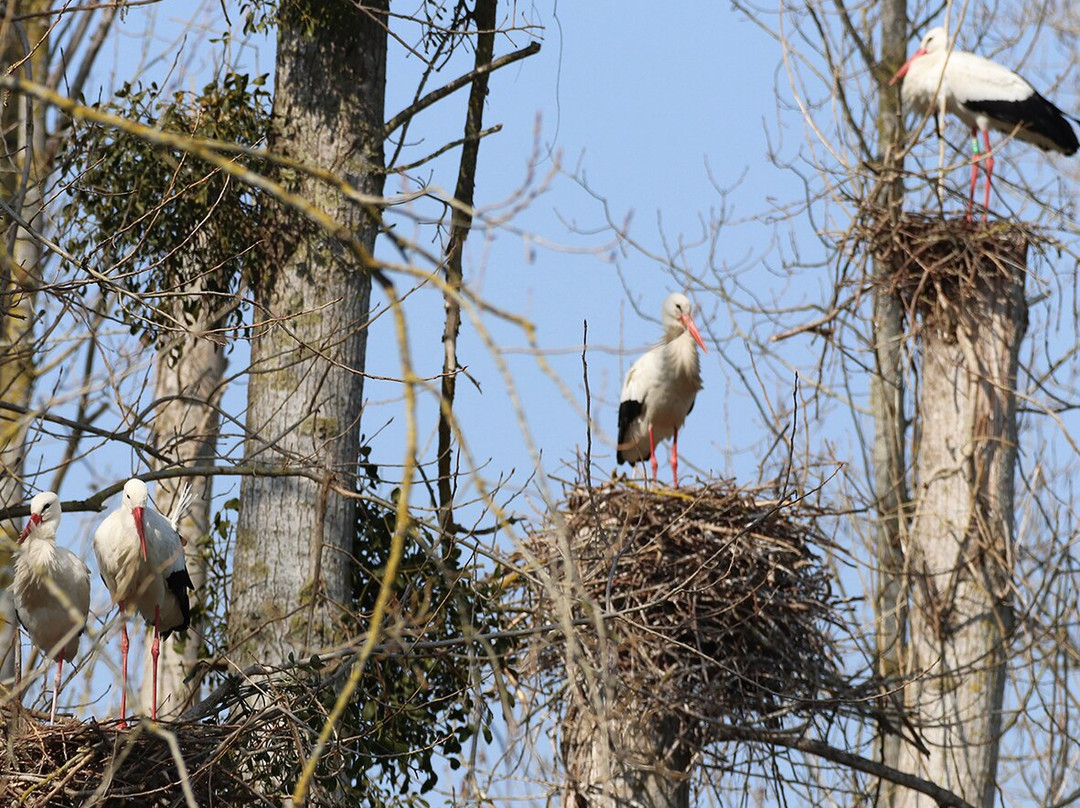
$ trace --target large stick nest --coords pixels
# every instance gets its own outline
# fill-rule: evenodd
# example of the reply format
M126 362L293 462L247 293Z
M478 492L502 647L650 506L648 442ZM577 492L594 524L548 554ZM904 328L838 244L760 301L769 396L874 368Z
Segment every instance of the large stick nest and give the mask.
M0 770L0 804L33 808L164 806L187 805L189 796L199 806L242 804L231 800L244 789L233 775L233 766L221 761L230 746L238 746L237 728L199 724L176 724L152 726L148 721L138 724L129 731L119 731L115 724L62 720L54 725L39 724L10 707L3 710L7 747Z
M281 795L291 792L303 763L313 754L318 729L328 716L322 700L350 668L336 660L328 664L298 663L294 668L251 680L230 678L194 710L229 722L186 720L153 722L144 718L125 728L116 721L61 719L55 724L40 723L36 714L12 704L0 707L5 750L0 767L0 805L24 808L167 808L229 808L280 804ZM306 804L312 808L325 808L341 804L335 793L336 777L356 760L355 740L338 733L326 746Z
M618 480L597 487L573 489L561 513L566 526L533 538L531 549L545 566L549 581L577 581L576 585L549 584L541 593L541 620L555 620L560 612L549 590L579 592L573 607L577 638L594 657L595 663L618 674L621 685L650 700L656 709L667 713L674 709L704 721L775 718L786 711L812 715L827 698L829 705L842 689L830 627L840 625L840 606L832 593L830 573L814 550L831 544L814 530L811 509L717 483L698 489L649 489ZM548 644L540 657L542 669L557 670L566 663L561 644ZM562 543L561 536L568 537L569 563Z
M852 236L869 250L886 272L878 276L876 282L894 290L903 302L911 320L918 314L939 324L954 322L972 299L998 295L1003 288L1022 280L1028 246L1038 240L1030 229L1006 222L981 225L969 222L964 217L944 218L940 215L904 213L892 217L880 208L867 210L856 223Z

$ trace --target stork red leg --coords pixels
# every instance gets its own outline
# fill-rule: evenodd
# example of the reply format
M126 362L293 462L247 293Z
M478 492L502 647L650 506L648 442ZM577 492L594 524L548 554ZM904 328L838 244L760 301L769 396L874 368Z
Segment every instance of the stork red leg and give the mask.
M653 436L653 429L651 424L649 428L650 446L650 461L654 480L657 479L658 473L658 463L656 458L654 437Z
M677 473L678 461L678 451L677 446L678 430L677 427L674 431L671 458L671 462L673 477L674 487L678 489L678 477Z
M62 673L62 667L64 659L64 654L62 650L58 657L57 670L54 683L54 688L50 718L50 724L55 723L55 719L57 704L57 699L58 691L61 685Z
M159 606L155 606L154 638L151 649L152 661L152 720L157 721L158 670L158 666L160 642L160 610Z
M122 653L122 686L120 727L126 727L126 698L128 686L127 682L128 660L129 647L130 643L126 623L126 616L123 602L120 602L120 608L122 627L121 649Z
M977 128L972 127L972 144L971 177L970 190L966 218L969 223L972 219L972 214L974 202L974 197L977 184L978 172L978 165L980 158L980 152Z
M984 222L988 220L992 176L994 164L993 152L990 145L988 129L983 131L986 152L983 158L985 175L986 173L985 184L984 217Z
M14 627L13 647L14 645L14 682L16 690L19 694L19 701L21 706L21 692L19 688L22 678L21 630L17 620Z

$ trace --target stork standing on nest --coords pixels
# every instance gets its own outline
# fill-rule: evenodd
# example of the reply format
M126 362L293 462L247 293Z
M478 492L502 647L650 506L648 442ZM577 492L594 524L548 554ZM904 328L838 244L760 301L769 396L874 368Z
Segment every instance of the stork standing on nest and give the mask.
M994 161L989 136L991 128L1044 149L1072 156L1080 146L1075 131L1062 111L1038 92L1022 77L1002 65L974 54L950 48L946 29L936 26L927 32L915 53L903 64L892 78L890 84L903 79L902 96L904 106L922 112L944 110L957 116L972 130L973 146L968 217L973 206L979 163L983 166L985 174L984 208L988 210ZM986 151L981 154L977 134L981 131Z
M659 472L655 451L657 442L672 437L671 461L674 485L678 488L678 430L693 407L697 392L702 388L698 346L707 353L707 349L693 320L690 300L679 292L666 297L662 307L663 341L633 363L626 376L621 391L618 424L617 463L635 463L646 458L650 460L654 480Z
M33 643L47 655L58 660L49 723L55 722L58 692L61 686L62 669L65 659L72 663L78 651L79 638L86 624L90 601L90 572L85 563L69 550L56 546L56 536L61 518L61 506L57 493L43 492L31 499L29 519L19 538L20 548L15 562L12 589L17 618L26 629Z
M137 609L148 625L154 626L154 636L151 648L153 685L152 718L157 719L157 688L160 641L174 631L184 632L190 624L190 606L187 590L194 588L187 570L182 545L186 543L178 531L179 522L190 500L186 491L169 519L147 507L148 491L145 482L133 478L124 485L122 504L104 520L95 532L93 543L102 577L120 611L122 630L121 649L122 653L123 687L121 698L121 720L126 717L127 676L129 643L127 628L127 612L129 608Z

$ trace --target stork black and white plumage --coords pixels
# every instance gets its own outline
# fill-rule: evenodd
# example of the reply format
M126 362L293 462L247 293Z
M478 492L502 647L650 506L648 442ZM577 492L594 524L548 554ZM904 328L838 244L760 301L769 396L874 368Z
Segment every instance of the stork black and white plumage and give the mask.
M662 307L662 323L664 331L662 342L635 361L627 373L621 391L618 424L617 462L635 463L648 457L655 480L658 470L655 450L657 442L673 437L671 460L674 484L678 487L678 430L693 407L697 392L702 388L698 347L707 350L693 319L690 301L684 294L674 293L666 298Z
M15 562L12 589L17 617L35 645L47 655L58 660L49 722L55 721L58 691L61 687L63 661L72 662L78 652L79 638L86 624L90 601L90 572L85 563L72 552L56 545L56 536L61 517L61 506L58 496L52 492L42 492L31 499L29 520L19 538L20 547Z
M186 567L182 539L177 529L181 513L178 508L170 520L148 507L148 488L142 480L132 479L124 485L122 505L107 516L95 532L93 543L102 578L120 609L122 630L123 684L121 699L121 719L126 717L127 676L129 641L126 622L127 610L137 610L148 624L155 628L151 649L153 678L152 719L157 717L157 686L160 639L168 637L171 632L184 632L190 624L190 605L187 590L194 588Z
M988 130L994 129L1047 150L1072 156L1080 146L1076 134L1066 115L1015 72L997 63L974 54L950 48L945 28L935 27L927 32L916 51L892 77L890 85L903 78L902 99L905 107L924 113L939 111L943 100L945 110L961 119L971 129L973 140L969 213L973 204L979 163L983 166L986 178L984 207L988 209L994 161ZM978 134L981 130L986 152L979 152Z

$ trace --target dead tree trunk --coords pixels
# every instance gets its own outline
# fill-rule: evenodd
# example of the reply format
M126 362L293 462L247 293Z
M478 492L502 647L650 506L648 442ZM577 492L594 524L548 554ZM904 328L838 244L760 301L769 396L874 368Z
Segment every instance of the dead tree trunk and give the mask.
M915 468L914 510L907 551L910 580L909 636L905 705L931 753L926 757L909 745L902 749L900 768L950 790L975 806L991 808L994 802L1008 642L1012 624L1010 588L1014 523L1013 482L1017 453L1016 385L1019 348L1028 323L1024 292L1026 233L1010 232L1001 235L971 234L964 248L976 257L962 273L947 254L934 267L925 264L926 242L909 245L920 252L922 291L912 304L921 316L922 369L918 411L919 440ZM900 794L898 803L906 808L932 808L932 800L908 790ZM938 237L942 248L955 252L959 240L945 228Z
M472 207L484 107L488 91L488 73L479 73L472 82L455 196L462 207L453 208L451 231L446 250L445 269L448 287L459 294L463 281L463 248L472 226ZM446 314L443 333L444 361L441 385L442 407L438 427L438 451L439 523L447 541L453 529L452 418L456 387L456 377L459 367L457 350L461 319L460 303L454 295L446 294L444 304ZM477 71L490 64L493 56L496 22L497 0L477 0L473 15L477 30L475 64Z

